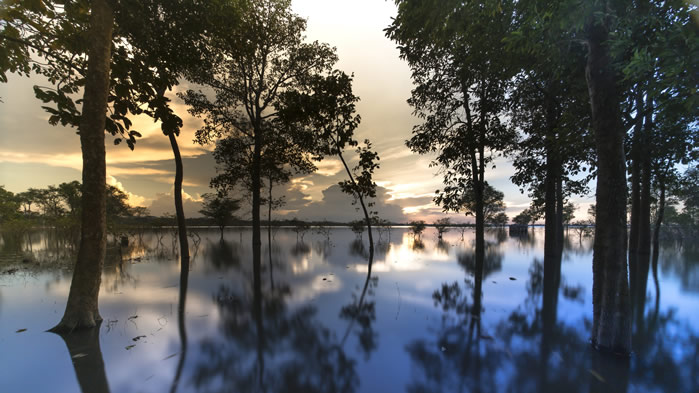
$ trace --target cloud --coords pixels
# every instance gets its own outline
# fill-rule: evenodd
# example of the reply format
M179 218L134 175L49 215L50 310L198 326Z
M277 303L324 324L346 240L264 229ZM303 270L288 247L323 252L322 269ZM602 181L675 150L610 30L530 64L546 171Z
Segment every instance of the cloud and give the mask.
M302 219L311 220L323 220L347 222L364 217L359 204L352 205L353 200L352 196L343 193L338 185L332 185L321 192L323 196L322 200L309 203L297 211L297 216ZM377 197L371 201L376 203L369 210L377 211L380 217L393 222L405 222L406 218L400 206L389 202L390 196L385 188L381 187L377 187Z
M115 187L126 194L128 199L127 198L127 203L132 206L144 206L147 200L145 197L131 193L125 189L122 183L118 181L115 177L111 175L107 175L106 179L108 184Z
M149 205L150 214L154 216L162 216L166 214L175 214L173 191L172 188L169 193L157 193L150 206ZM199 217L202 215L198 212L202 207L202 199L200 195L193 196L187 193L183 189L183 206L185 217L189 218L194 217Z

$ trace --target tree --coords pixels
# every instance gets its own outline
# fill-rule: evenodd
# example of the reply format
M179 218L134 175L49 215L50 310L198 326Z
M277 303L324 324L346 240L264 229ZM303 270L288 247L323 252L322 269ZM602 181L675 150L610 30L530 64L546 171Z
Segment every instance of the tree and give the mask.
M451 226L450 218L446 217L444 218L438 219L433 225L437 230L439 239L442 239L444 233L448 231L449 229L450 224Z
M223 231L233 217L234 212L240 208L239 201L220 194L215 195L210 193L206 193L202 195L204 200L202 208L199 213L213 220L220 230L220 235L223 239Z
M8 221L16 217L20 208L20 204L18 199L15 194L5 189L4 186L0 186L0 224Z
M525 226L529 225L529 223L533 221L531 209L527 208L514 217L512 221L516 224Z
M482 205L483 218L486 223L494 223L499 215L505 211L506 207L504 203L504 194L485 182L483 186ZM467 215L476 215L478 207L477 204L479 203L476 199L476 194L470 186L466 185L459 200L445 200L440 196L435 200L450 210L463 212Z
M96 327L101 319L98 309L98 298L102 269L106 248L106 169L104 139L109 81L112 33L114 21L113 9L105 0L93 0L91 10L88 62L81 119L79 128L83 163L81 241L64 316L53 330L59 332L82 328Z
M498 213L498 215L497 213L489 223L495 226L504 226L508 224L509 220L509 218L506 213L502 212Z
M80 209L80 202L82 194L81 186L80 182L76 180L69 183L62 183L58 185L58 192L60 196L68 207L71 216L78 216Z
M410 230L414 237L420 238L422 232L426 229L426 225L425 221L421 220L410 221L409 226Z
M355 112L355 104L359 99L352 92L352 77L338 70L333 70L327 75L316 75L309 79L309 91L286 91L279 112L282 122L293 127L295 134L304 140L305 145L313 146L313 153L318 161L326 156L335 156L339 158L349 178L339 183L341 191L354 197L353 204L360 203L369 239L369 272L371 272L374 250L372 222L377 213L369 210L373 205L369 198L376 198L376 184L373 180L373 172L379 168L379 155L371 149L371 142L365 139L362 147L354 138L354 132L362 119ZM357 164L351 169L345 157L346 147L354 147L358 158Z
M594 165L594 149L589 124L590 117L584 73L584 47L571 44L576 37L566 24L550 20L550 14L563 5L559 2L541 1L518 1L515 6L519 17L516 29L506 39L510 56L519 70L510 97L510 125L518 131L520 136L508 153L514 158L515 173L510 179L523 190L528 189L534 205L543 213L545 225L545 253L552 262L563 249L564 200L572 195L585 193L592 174L580 176Z
M592 122L595 138L597 158L596 212L594 253L593 258L593 314L592 343L595 347L627 354L631 351L630 299L627 275L626 242L626 198L627 192L625 175L624 136L625 132L621 116L617 74L613 67L613 60L608 50L612 14L603 7L585 16L583 35L588 49L586 68L586 75L590 98Z
M305 43L302 36L306 26L306 21L290 11L290 0L267 0L249 4L243 9L238 28L227 36L211 43L216 54L206 66L188 76L193 82L212 88L214 95L213 101L201 91L188 90L183 96L192 114L204 117L204 126L196 132L198 141L209 142L224 135L235 140L250 158L250 165L248 175L252 197L253 247L254 269L259 269L261 253L260 219L261 193L263 170L263 157L271 139L275 135L286 130L278 121L277 110L284 92L306 89L306 80L313 76L327 72L337 59L333 48L317 42ZM293 143L300 147L304 145Z
M364 231L365 225L365 224L364 220L354 220L349 223L350 228L355 234L360 239Z
M486 221L485 206L485 169L496 153L504 149L514 135L500 120L505 111L506 93L513 76L513 70L502 54L505 48L504 39L511 29L513 8L511 2L449 1L433 1L397 0L398 14L386 31L387 36L398 44L401 58L407 60L416 86L409 101L416 115L424 121L413 128L413 135L407 144L413 151L422 154L437 152L434 163L444 170L444 187L434 200L446 211L460 211L465 198L473 199L472 211L476 220L476 249L479 254L485 253L484 226Z

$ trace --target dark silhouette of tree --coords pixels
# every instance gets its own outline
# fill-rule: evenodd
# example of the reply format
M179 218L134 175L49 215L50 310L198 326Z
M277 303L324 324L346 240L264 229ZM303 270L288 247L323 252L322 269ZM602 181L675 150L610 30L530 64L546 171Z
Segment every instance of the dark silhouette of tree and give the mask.
M444 186L434 201L446 211L461 211L467 198L473 201L472 211L476 221L476 249L479 254L485 250L484 227L486 220L485 194L486 190L485 169L492 161L495 154L504 149L515 135L499 120L506 109L505 95L513 76L513 69L502 54L505 48L504 39L512 27L512 4L508 2L488 3L473 1L425 2L409 0L397 0L398 14L386 31L387 36L397 42L401 58L407 60L416 86L409 101L423 122L414 127L412 138L406 143L413 151L422 154L437 152L437 156L433 163L442 169Z
M229 197L207 193L202 195L204 201L202 205L202 209L199 212L206 217L211 218L219 228L221 238L223 238L223 231L233 217L234 212L240 208L239 201L229 198Z

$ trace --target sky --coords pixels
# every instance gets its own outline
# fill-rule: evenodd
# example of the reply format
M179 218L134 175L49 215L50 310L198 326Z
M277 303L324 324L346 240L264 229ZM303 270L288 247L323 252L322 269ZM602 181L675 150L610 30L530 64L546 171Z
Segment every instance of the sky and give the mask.
M374 178L379 187L375 208L381 217L397 223L421 219L430 222L445 215L432 201L435 191L441 188L441 176L436 167L429 167L432 157L414 154L404 145L418 121L407 102L413 86L408 65L400 59L394 43L386 38L383 31L397 12L393 1L371 0L293 0L292 9L308 21L306 36L309 41L317 40L335 46L340 60L335 67L354 75L353 91L360 99L356 109L362 120L356 132L356 140L370 139L381 160ZM0 85L0 183L11 192L21 192L30 187L39 188L80 179L81 159L79 139L74 129L47 124L48 114L41 109L41 102L34 97L32 86L49 84L35 76L30 79L10 75L8 83ZM126 192L132 205L146 206L154 216L174 212L173 197L174 162L168 140L153 121L146 117L134 119L133 129L142 133L133 152L124 144L115 146L107 135L107 182ZM285 195L286 205L275 213L275 217L343 221L361 218L361 214L352 203L352 198L341 193L336 183L347 178L338 159L327 159L317 164L319 170L313 174L295 178L283 190L280 186L277 195ZM193 143L193 136L202 121L188 115L185 104L175 97L176 89L170 94L175 112L185 121L179 140L184 162L184 196L186 217L196 217L201 206L201 194L213 191L207 186L216 172L216 164L211 154L214 146L201 146ZM494 169L486 169L486 180L497 189L504 192L507 213L511 218L529 205L529 198L508 180L514 171L507 158L497 158ZM588 205L594 202L594 194L572 199L578 206L575 218L585 218ZM473 217L452 213L447 215L454 222L473 222ZM244 207L239 214L244 217L250 214Z

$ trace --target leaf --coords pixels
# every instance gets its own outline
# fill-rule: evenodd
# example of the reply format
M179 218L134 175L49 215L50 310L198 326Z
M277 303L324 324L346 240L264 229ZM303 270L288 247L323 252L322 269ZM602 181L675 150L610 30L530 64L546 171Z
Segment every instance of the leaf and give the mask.
M27 330L26 328L23 328L19 329L15 332L18 333L19 333L27 331Z

